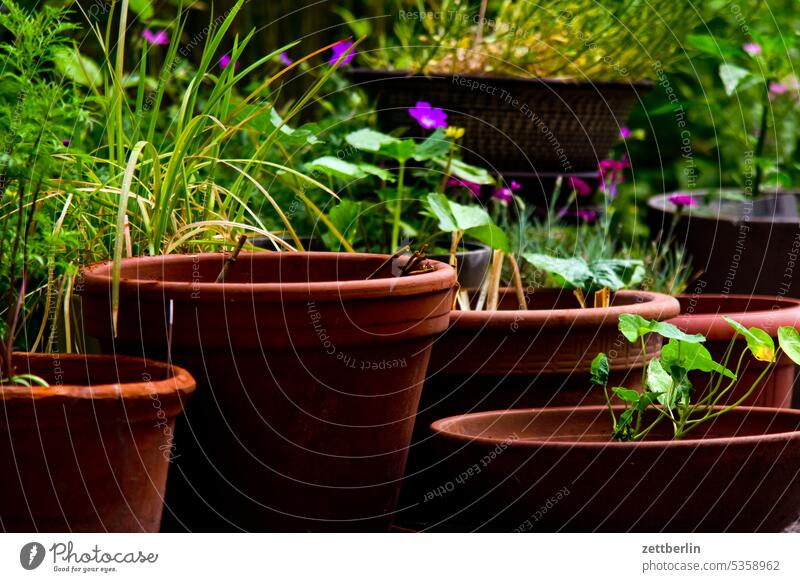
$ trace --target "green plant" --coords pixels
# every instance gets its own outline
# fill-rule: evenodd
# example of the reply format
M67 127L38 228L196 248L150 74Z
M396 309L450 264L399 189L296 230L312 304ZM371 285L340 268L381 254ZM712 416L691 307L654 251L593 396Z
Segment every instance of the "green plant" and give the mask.
M596 356L591 367L592 383L603 387L613 424L612 437L622 441L636 441L644 439L655 427L664 421L672 424L674 438L680 439L699 426L737 407L748 398L768 374L781 352L800 365L800 335L794 327L781 327L778 332L779 346L777 350L770 335L758 328L748 328L729 318L724 318L737 331L721 362L715 362L703 344L706 338L700 334L688 335L669 323L646 320L637 315L626 314L619 317L619 329L629 342L640 344L643 358L641 391L616 386L608 390L609 363L605 354L601 353ZM736 385L743 361L748 352L757 360L766 363L756 380L734 403L722 406L720 402ZM652 333L657 334L668 341L658 358L647 358L645 336ZM707 373L708 379L704 391L697 396L697 391L689 379L689 373L695 371ZM734 371L727 367L736 344L734 340L740 333L747 343L740 354ZM614 397L625 404L625 410L617 416L613 407ZM649 424L643 421L649 410L657 415Z
M366 64L375 68L386 68L426 73L490 73L507 75L601 80L610 79L641 79L654 77L654 63L668 63L679 53L682 36L692 28L696 14L690 0L612 0L557 0L546 2L443 0L439 2L394 2L396 20L393 39L379 38L378 49L361 56ZM356 34L370 36L372 32L368 22L345 15Z

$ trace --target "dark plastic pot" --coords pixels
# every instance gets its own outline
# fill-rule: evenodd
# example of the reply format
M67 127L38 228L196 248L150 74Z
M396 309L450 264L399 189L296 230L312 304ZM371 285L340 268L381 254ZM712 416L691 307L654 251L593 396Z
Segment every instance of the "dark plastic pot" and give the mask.
M462 245L466 250L456 252L457 268L457 275L459 284L462 289L477 289L481 287L485 278L492 255L492 249L488 246L476 243L467 243ZM450 254L432 254L428 257L432 260L448 263L450 258Z
M420 100L445 110L448 124L463 127L466 131L462 141L467 159L501 173L560 173L594 171L619 138L619 132L637 100L652 88L651 82L581 82L561 80L481 75L409 75L405 72L364 69L355 69L348 72L349 77L362 88L377 99L378 121L385 130L417 126L407 111Z
M4 476L0 496L0 529L11 532L156 532L160 528L168 469L173 452L175 417L182 409L185 399L195 388L195 381L185 370L156 362L124 357L16 353L15 358L17 373L32 373L48 381L49 387L0 386L3 414L0 418L0 472Z
M800 255L800 218L797 214L796 193L783 193L766 197L759 201L747 203L727 202L710 206L703 203L703 192L698 192L691 195L699 202L696 206L683 208L674 230L676 244L684 247L704 288L704 292L715 293L757 295L800 298L800 277L797 272ZM671 194L662 194L648 199L650 230L654 238L660 232L668 232L678 208L668 200Z
M387 277L365 280L387 257L380 255L327 253L241 253L224 284L213 283L223 264L223 254L137 258L123 261L118 336L112 343L110 304L111 264L103 263L84 270L83 295L86 333L102 339L106 350L165 354L171 341L171 357L195 373L200 386L195 402L187 409L185 438L166 500L173 513L169 529L277 531L318 530L388 530L404 469L415 414L433 338L447 327L456 273L448 265L432 262L434 272L401 278Z
M527 295L530 310L518 311L515 294L508 290L503 297L498 311L453 311L448 330L436 341L422 395L409 458L401 506L408 508L398 517L406 526L415 527L428 522L427 505L422 503L425 493L436 486L437 475L435 468L441 459L430 437L429 424L441 418L478 411L550 406L576 406L605 403L604 394L590 382L591 361L601 351L608 355L610 362L610 386L638 386L641 378L642 353L639 345L630 343L618 331L619 316L624 313L638 314L647 319L666 320L679 314L679 302L674 298L666 295L641 291L620 291L614 295L611 306L605 309L580 309L571 291L539 289ZM660 338L652 333L647 339L648 356L660 354Z
M623 443L610 441L610 414L604 406L484 412L440 420L431 427L447 459L440 482L438 505L442 511L434 529L513 531L627 532L744 532L781 531L800 515L800 411L742 407L720 416L682 441L671 440L671 424L659 425L657 434L643 442Z
M755 326L764 330L774 338L777 347L777 331L780 326L800 327L800 300L759 296L700 294L680 296L681 315L669 321L687 333L701 333L708 338L705 345L717 361L721 361L735 333L723 317L728 316L749 328ZM751 406L780 407L790 408L797 366L786 355L781 355L769 375L760 382L758 388L742 403ZM742 397L763 371L764 364L747 355L735 387L719 404L736 402ZM746 341L739 334L729 366L733 369L742 350L747 349ZM703 387L708 375L696 374L691 379L695 388Z

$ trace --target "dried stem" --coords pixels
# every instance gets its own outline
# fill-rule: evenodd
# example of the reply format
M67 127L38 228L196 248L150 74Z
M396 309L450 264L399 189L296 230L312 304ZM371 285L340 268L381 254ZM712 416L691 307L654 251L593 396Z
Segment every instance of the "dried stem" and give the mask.
M522 283L521 275L519 267L513 253L508 253L507 257L512 268L514 280L514 287L518 303L518 308L521 310L527 310L528 307Z
M225 261L221 271L216 279L215 283L224 283L230 269L237 260L238 256L247 240L247 235L242 234L238 240L237 245L233 252Z

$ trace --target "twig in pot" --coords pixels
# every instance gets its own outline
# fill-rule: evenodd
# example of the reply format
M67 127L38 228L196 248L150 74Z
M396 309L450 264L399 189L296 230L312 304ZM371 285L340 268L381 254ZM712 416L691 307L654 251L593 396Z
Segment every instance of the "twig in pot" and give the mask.
M230 268L237 260L238 256L247 240L247 235L242 234L238 240L237 245L232 254L226 259L220 272L216 279L215 283L224 283Z

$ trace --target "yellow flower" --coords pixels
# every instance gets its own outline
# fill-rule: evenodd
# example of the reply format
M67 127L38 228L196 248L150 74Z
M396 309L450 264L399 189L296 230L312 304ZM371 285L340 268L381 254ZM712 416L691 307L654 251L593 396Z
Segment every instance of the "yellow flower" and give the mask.
M445 136L452 139L456 140L462 138L466 130L462 127L452 126L448 126L445 131Z

